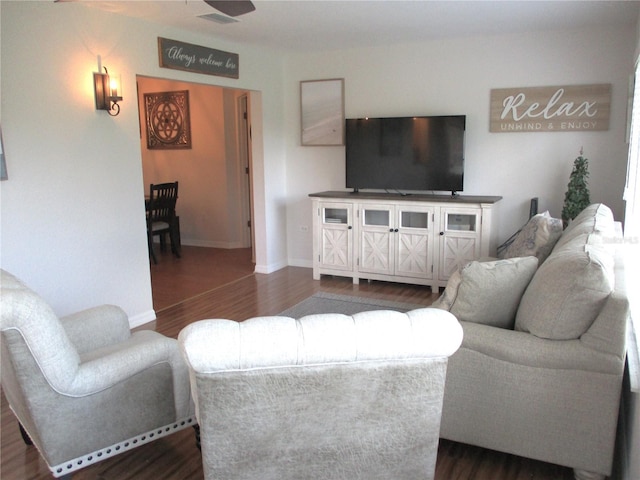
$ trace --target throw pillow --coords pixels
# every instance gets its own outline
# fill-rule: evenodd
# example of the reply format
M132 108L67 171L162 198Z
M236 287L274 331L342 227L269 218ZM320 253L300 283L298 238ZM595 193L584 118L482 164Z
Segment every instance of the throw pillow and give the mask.
M562 234L562 220L551 217L548 211L533 216L515 237L511 243L501 250L498 255L499 258L508 258L530 256L532 255L537 257L541 265L547 257Z
M597 234L593 237L600 236L604 242L606 237L615 238L615 224L612 212L610 208L603 204L592 204L581 212L575 219L569 222L555 248L559 248L570 242L585 235Z
M592 204L587 207L572 220L569 223L565 230L565 233L571 232L577 229L582 233L605 232L613 222L613 214L610 208L604 204Z
M614 276L613 258L605 247L597 245L587 245L578 250L563 250L556 253L539 268L523 296L516 317L515 329L527 332L542 338L558 340L577 339L587 331L601 310L614 285Z
M449 278L444 292L436 301L432 303L431 307L439 308L445 310L450 311L457 296L460 283L462 279L460 270L456 270Z
M513 328L514 321L520 300L524 292L536 271L538 264L538 259L532 256L485 262L474 261L469 263L459 272L451 277L443 295L433 306L447 309L460 320L484 324L502 328Z

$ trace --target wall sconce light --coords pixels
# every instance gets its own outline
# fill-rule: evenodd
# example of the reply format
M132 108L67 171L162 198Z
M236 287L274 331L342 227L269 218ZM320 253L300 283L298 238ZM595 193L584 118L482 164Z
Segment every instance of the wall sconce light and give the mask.
M120 112L120 108L118 102L123 100L121 88L121 84L119 76L109 74L106 67L104 67L105 73L94 72L94 80L95 102L97 110L105 110L112 116L117 116Z

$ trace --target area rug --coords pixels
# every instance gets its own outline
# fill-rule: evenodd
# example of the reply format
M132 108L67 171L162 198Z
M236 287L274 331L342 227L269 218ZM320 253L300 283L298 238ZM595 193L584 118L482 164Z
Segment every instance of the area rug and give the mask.
M425 305L388 301L362 297L341 295L319 292L288 309L278 315L299 318L306 315L322 313L338 313L347 315L351 315L359 312L375 310L391 310L403 312L419 308L424 308Z

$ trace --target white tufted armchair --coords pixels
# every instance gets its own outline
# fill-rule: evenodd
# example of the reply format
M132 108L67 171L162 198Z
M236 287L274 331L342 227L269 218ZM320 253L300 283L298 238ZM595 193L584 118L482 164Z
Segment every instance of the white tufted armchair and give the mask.
M335 314L313 315L296 320L285 317L259 317L239 323L226 320L205 320L188 325L179 335L178 340L190 367L193 394L200 428L205 479L244 480L421 480L434 478L447 358L458 349L462 339L461 326L452 314L434 309L421 309L406 313L384 311L366 312L348 316Z
M131 334L126 314L116 306L101 306L58 319L46 302L12 275L1 270L1 319L2 387L12 409L20 423L25 441L35 444L55 477L70 477L74 471L187 427L196 425L190 392L187 366L181 357L176 340L165 337L153 331L141 331Z

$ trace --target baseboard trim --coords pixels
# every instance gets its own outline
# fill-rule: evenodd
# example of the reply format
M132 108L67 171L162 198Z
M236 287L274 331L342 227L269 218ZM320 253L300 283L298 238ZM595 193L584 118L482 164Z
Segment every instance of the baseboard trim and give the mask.
M242 242L224 242L209 240L187 239L181 238L181 245L186 246L203 247L212 248L229 249L248 248L247 246L242 244Z
M288 263L289 266L308 268L313 268L313 263L311 260L297 259L290 259Z
M136 315L129 317L130 328L135 328L156 320L156 313L153 309L146 312Z
M272 264L266 265L262 265L256 264L254 272L264 274L269 274L279 270L288 266L286 262L280 262Z

